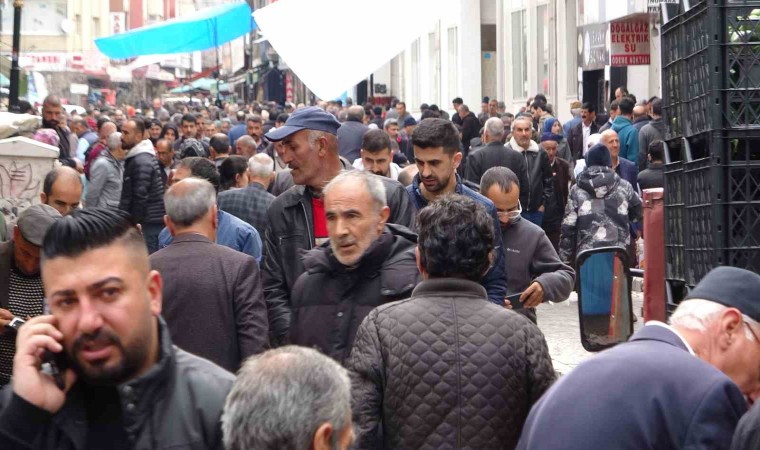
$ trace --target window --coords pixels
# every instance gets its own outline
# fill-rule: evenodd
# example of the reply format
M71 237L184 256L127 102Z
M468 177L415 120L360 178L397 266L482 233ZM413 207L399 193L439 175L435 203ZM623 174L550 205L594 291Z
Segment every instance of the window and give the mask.
M506 43L505 48L511 48L513 53L512 64L513 94L513 98L527 98L527 33L526 12L524 9L512 12L512 37L511 42ZM513 5L520 1L518 0L513 0Z
M448 62L448 99L441 100L441 107L447 106L452 99L459 95L458 90L458 71L456 70L457 66L458 50L458 44L457 40L458 36L458 32L457 27L448 28L448 56L447 54Z
M549 46L550 42L549 37L549 31L551 26L549 18L549 6L545 4L537 7L537 28L536 32L537 46L537 58L536 58L538 82L537 91L545 95L549 96L549 69L550 51Z
M96 38L100 36L100 19L97 17L93 17L92 20L92 38Z

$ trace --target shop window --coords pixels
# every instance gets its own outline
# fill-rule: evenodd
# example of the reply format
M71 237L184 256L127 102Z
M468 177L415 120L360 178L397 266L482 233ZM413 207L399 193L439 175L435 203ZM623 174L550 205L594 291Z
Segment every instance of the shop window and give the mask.
M528 94L527 91L527 34L526 9L516 11L512 12L511 42L507 42L506 48L512 48L512 66L513 98L526 98ZM516 3L522 4L521 0L513 0L513 8Z

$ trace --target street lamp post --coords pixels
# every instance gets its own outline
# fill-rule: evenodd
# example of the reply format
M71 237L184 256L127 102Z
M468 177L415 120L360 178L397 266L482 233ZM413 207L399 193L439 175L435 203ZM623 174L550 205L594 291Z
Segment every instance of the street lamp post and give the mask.
M9 95L10 111L15 112L20 112L18 103L19 97L20 72L19 65L20 33L21 23L21 14L24 4L24 0L14 0L14 21L13 28L12 51L12 64L10 74L10 88Z

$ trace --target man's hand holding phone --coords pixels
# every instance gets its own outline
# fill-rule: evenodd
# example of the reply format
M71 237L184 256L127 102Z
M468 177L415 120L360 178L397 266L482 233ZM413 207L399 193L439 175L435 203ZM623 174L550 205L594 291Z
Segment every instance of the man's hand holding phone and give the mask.
M66 393L76 380L76 374L69 368L64 369L62 373L65 389L61 390L52 376L41 371L45 351L56 353L64 351L62 343L63 335L56 327L56 319L51 315L45 315L32 318L19 328L16 343L16 353L14 358L12 383L14 393L28 402L53 414L57 412L65 403Z

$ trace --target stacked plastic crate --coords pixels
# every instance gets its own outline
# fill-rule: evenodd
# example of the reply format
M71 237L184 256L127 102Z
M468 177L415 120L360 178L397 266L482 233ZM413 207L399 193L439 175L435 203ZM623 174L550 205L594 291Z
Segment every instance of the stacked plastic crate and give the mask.
M666 126L665 202L667 277L669 281L694 285L712 268L719 265L732 265L760 272L760 0L702 0L664 24L662 30L663 115Z

